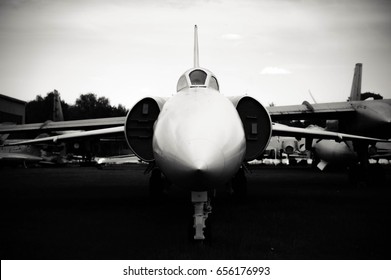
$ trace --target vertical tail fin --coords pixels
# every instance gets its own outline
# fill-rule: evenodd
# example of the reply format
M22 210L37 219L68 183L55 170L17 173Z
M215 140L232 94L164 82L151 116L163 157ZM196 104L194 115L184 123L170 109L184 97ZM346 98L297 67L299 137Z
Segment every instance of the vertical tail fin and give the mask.
M64 121L63 113L60 99L59 95L56 89L55 91L54 89L53 94L53 113L52 120L55 121Z
M195 25L194 30L194 68L199 68L199 57L198 40L198 30L197 25Z
M349 101L357 101L361 100L361 89L362 71L362 63L357 63L355 67L353 80L352 85L351 92L350 96Z

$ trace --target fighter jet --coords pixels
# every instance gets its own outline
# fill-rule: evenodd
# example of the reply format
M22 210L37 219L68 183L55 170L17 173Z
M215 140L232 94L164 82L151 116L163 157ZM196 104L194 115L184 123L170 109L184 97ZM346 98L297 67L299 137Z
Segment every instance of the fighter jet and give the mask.
M60 164L64 163L64 158L65 152L63 146L53 146L45 149L42 145L20 145L11 147L13 143L21 142L21 139L14 139L10 138L10 134L0 134L0 165L15 165L22 164L26 168L28 164L32 163L49 164ZM47 121L46 123L61 121L64 121L60 98L58 92L54 90L53 97L52 120ZM49 135L45 133L41 133L35 138L43 138ZM0 127L10 127L6 124L0 124Z
M391 138L391 99L383 100L380 95L367 92L361 94L362 74L362 63L357 63L355 67L350 95L347 102L325 103L320 103L310 104L305 101L302 105L294 106L281 106L276 109L272 107L267 109L271 112L272 118L280 120L288 118L297 119L310 119L314 118L318 119L323 118L326 122L326 127L316 129L335 131L363 135L371 137ZM350 166L360 163L366 164L369 157L368 150L376 150L375 146L368 147L368 143L362 142L360 143L348 141L338 143L334 141L324 140L319 140L313 141L309 139L306 144L308 150L312 147L319 162L317 166L322 170L329 164L336 164L340 166ZM373 97L375 100L364 100L368 97Z
M0 165L9 165L22 164L26 168L28 163L37 163L42 161L45 159L41 155L40 149L33 145L22 145L18 146L8 146L0 147Z
M177 93L170 98L160 97L146 97L137 102L130 110L125 118L120 118L67 122L52 124L58 129L90 129L94 127L98 129L49 137L43 139L20 142L20 144L63 141L79 137L89 137L114 134L120 134L124 136L130 148L138 158L150 164L149 169L153 170L150 181L152 186L159 186L162 174L173 184L190 192L194 208L194 240L205 240L205 222L212 210L211 199L216 188L223 187L233 179L243 178L243 164L260 156L269 142L272 135L282 135L331 139L339 141L348 140L357 140L373 142L386 141L381 139L333 132L296 128L274 123L272 123L269 113L261 103L249 96L226 97L220 93L219 83L215 74L199 65L198 36L197 26L194 28L194 67L184 72L180 77L177 84ZM39 128L39 124L24 126L12 126L2 131L34 130Z
M329 120L328 125L329 130L371 137L387 138L391 138L391 99L362 100L362 97L368 95L368 93L361 93L362 63L357 63L355 68L350 97L347 102L319 103L311 104L305 100L302 105L276 106L267 108L273 121L290 120Z

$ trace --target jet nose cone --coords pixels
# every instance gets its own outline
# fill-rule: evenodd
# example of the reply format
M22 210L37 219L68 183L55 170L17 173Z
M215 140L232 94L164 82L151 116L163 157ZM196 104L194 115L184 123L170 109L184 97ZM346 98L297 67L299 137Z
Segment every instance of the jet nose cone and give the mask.
M202 160L197 160L193 163L190 162L187 166L184 167L188 169L187 170L188 176L191 181L190 185L197 186L201 187L202 186L206 184L207 181L208 183L211 176L216 174L211 174L207 164Z
M219 143L211 140L197 139L195 140L186 141L183 145L182 154L185 166L190 170L202 172L213 171L220 168L224 167L224 156L221 150Z
M225 160L219 144L213 141L196 139L198 140L194 140L188 141L181 146L181 156L180 161L177 166L177 171L174 177L178 179L178 181L181 185L185 185L193 189L201 189L212 186L211 184L219 183L221 176L224 171L225 164Z
M189 166L190 169L194 169L196 173L196 174L200 174L204 173L208 171L208 165L202 160L196 160L193 165L194 166Z

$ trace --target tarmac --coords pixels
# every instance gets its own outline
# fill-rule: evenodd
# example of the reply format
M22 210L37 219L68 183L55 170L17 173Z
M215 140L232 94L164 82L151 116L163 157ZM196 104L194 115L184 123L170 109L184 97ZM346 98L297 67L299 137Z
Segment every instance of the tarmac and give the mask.
M160 199L151 199L148 190L148 176L144 174L145 166L134 164L112 169L99 170L93 167L35 168L0 168L1 226L1 259L62 259L103 259L247 259L310 260L363 259L390 259L391 169L387 166L372 176L369 184L350 185L347 173L339 171L320 172L308 167L251 167L251 173L247 173L248 195L243 199L237 199L224 190L219 190L213 204L213 211L210 216L211 232L210 242L196 243L190 241L189 234L192 217L189 193L172 186Z

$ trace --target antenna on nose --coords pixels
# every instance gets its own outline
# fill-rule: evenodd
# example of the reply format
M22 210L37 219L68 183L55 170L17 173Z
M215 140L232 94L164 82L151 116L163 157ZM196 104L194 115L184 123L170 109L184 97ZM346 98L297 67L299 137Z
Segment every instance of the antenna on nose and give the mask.
M199 57L198 40L198 29L196 24L194 27L194 68L199 68Z

